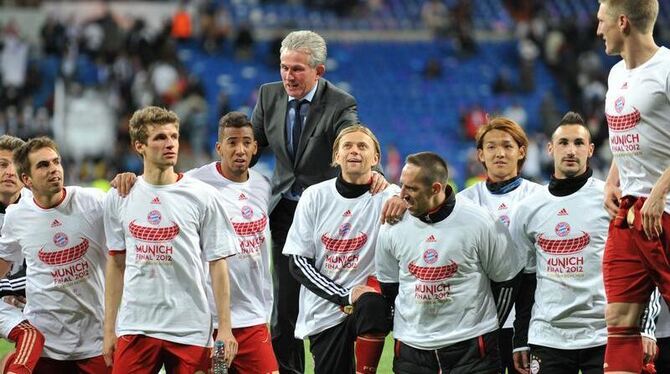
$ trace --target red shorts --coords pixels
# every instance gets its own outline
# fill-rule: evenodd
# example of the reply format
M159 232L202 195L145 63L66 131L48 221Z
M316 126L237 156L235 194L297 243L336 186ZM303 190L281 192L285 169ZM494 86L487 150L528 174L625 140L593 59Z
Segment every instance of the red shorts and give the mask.
M71 373L82 374L108 374L112 372L112 368L107 367L105 363L102 355L86 359L76 360L56 360L44 357L40 358L33 373L36 374Z
M125 335L118 338L113 363L113 374L120 374L133 373L137 374L146 373L157 373L163 364L168 373L181 374L192 374L197 371L206 372L210 361L210 348L176 343L141 335Z
M5 364L3 373L11 372L17 374L28 373L32 373L36 366L40 358L44 343L44 336L33 326L29 322L24 321L12 329L7 337L16 343L15 350L11 352L5 360Z
M241 328L237 328L232 330L234 336L238 343L238 352L232 363L230 373L253 373L264 374L278 371L278 366L273 349L271 336L267 325L262 324Z
M642 228L642 219L639 213L645 199L626 196L621 201L619 210L616 217L610 224L603 262L603 276L607 299L608 303L629 303L646 304L654 287L658 287L666 302L670 302L670 275L669 246L670 240L670 215L664 212L662 216L662 222L663 232L660 239L647 239ZM631 228L627 222L627 214L631 208L634 213L634 221Z

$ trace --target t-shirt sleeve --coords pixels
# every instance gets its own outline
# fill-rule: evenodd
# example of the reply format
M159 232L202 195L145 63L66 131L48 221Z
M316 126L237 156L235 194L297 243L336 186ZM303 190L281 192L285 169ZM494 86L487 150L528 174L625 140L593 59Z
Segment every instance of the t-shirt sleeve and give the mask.
M22 322L26 319L22 312L17 308L3 301L0 301L0 337L7 339L12 330Z
M216 191L212 191L210 195L210 203L205 207L203 216L201 220L200 235L200 242L204 255L205 261L213 261L234 255L238 253L235 231L229 218L225 211L225 207L223 202Z
M528 218L523 208L519 207L512 212L509 229L510 231L511 238L515 246L517 247L521 254L525 255L526 260L524 273L536 273L536 252L533 240L527 233L528 222Z
M12 215L8 213L5 218L4 224L0 233L0 258L8 262L16 263L17 262L22 261L22 250L14 231L14 227L12 224L13 219Z
M489 279L495 282L503 282L513 278L524 268L525 262L525 256L521 256L519 251L513 243L511 239L508 231L504 224L490 216L481 231L480 245L479 250L481 264Z
M284 255L296 255L313 259L316 257L316 244L314 243L315 219L317 212L315 199L313 194L305 193L298 202L296 210L292 224L289 230L283 252Z
M120 218L121 213L120 211L119 200L120 198L116 189L110 189L105 197L104 204L104 211L103 216L104 228L107 246L110 252L122 252L126 250L125 234L122 222Z
M389 230L391 229L391 225L385 224L380 229L376 243L375 254L376 274L379 281L383 283L399 283L399 263L394 254L394 250L391 243Z

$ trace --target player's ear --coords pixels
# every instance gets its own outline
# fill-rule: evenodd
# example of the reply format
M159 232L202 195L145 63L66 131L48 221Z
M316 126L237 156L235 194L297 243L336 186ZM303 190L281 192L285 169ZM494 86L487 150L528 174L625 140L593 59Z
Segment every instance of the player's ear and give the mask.
M21 181L24 185L25 187L30 188L32 187L32 183L31 179L26 173L22 173L20 177Z
M443 190L444 186L443 184L438 182L434 182L431 187L431 190L433 194L437 194L439 193Z

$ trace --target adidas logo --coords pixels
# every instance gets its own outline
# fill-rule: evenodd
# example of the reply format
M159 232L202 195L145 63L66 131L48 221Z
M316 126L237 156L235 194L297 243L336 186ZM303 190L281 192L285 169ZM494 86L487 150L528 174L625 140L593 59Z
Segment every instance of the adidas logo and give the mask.
M62 223L58 220L56 219L51 223L51 227L55 227L62 226Z
M557 215L560 216L566 216L568 215L568 211L564 208L560 210Z
M426 240L426 242L431 243L437 242L436 241L436 239L434 235L430 235Z
M498 210L505 210L509 208L505 205L507 204L501 203L499 207L498 206Z
M621 87L621 89L627 89L628 87L628 85L626 81Z
M247 198L245 194L243 193L241 193L238 198L238 200L247 200Z
M350 210L346 210L343 215L343 217L351 217L352 214Z
M159 199L158 197L154 197L154 198L151 202L151 204L161 204Z

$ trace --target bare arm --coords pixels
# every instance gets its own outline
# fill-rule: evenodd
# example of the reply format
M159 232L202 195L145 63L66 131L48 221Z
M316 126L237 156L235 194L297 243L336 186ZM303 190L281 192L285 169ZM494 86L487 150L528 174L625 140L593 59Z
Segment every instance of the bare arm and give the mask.
M663 173L659 179L654 185L650 194L650 195L643 205L641 210L642 224L644 231L648 238L659 238L662 234L662 217L665 207L667 195L670 190L670 166Z
M238 345L232 333L232 327L230 307L230 285L226 258L222 258L209 263L212 286L218 317L218 331L216 339L224 342L225 346L225 356L226 362L230 365L237 353Z
M119 307L123 293L124 283L125 263L126 257L125 253L120 253L113 256L109 254L106 267L105 286L105 300L104 331L103 356L107 365L111 367L117 339L115 329L115 325Z
M604 193L604 202L605 208L612 219L617 213L621 196L619 172L615 161L613 159L608 175L606 179Z
M0 278L4 278L10 270L11 268L11 263L3 259L0 259Z

